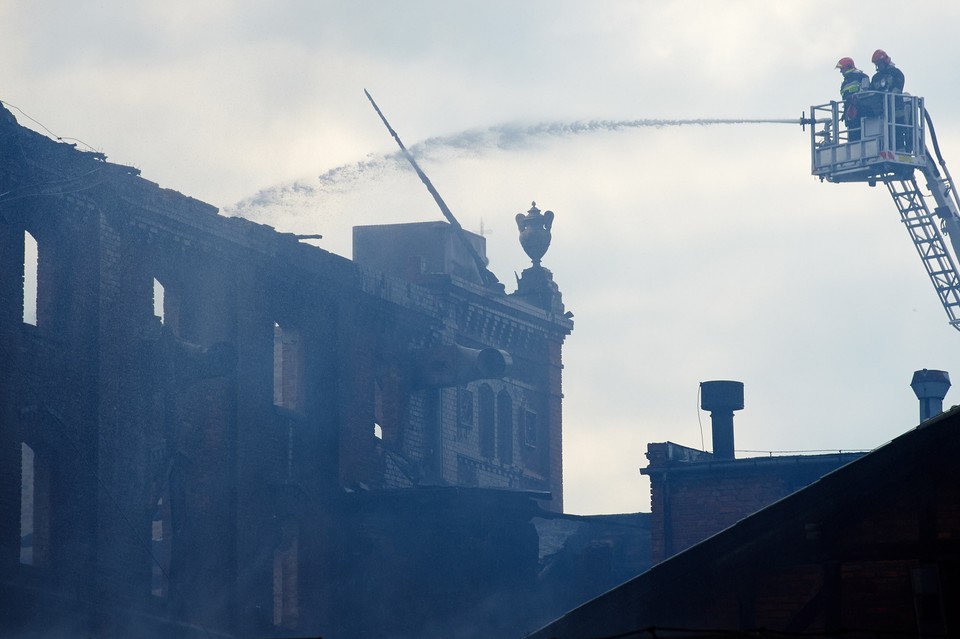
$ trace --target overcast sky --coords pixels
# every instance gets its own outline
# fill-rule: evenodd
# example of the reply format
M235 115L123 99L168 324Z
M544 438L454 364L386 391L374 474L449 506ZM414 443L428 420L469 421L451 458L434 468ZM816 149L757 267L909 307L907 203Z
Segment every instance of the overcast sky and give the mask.
M396 147L362 93L369 90L465 228L486 233L492 269L511 291L528 260L519 247L513 218L533 202L556 213L553 243L542 263L553 271L576 325L564 351L564 485L568 513L649 511L649 486L639 474L648 442L670 441L710 449L709 415L697 410L698 384L715 378L744 381L746 408L734 418L738 451L870 450L917 424L919 408L909 385L914 369L943 369L960 376L960 335L948 322L886 189L856 184L832 185L810 177L809 133L787 124L633 127L575 133L560 125L598 120L791 118L838 97L837 58L850 55L870 74L873 49L884 47L906 75L906 91L925 97L947 162L960 157L960 83L956 79L960 3L951 0L915 2L729 1L482 2L152 1L0 2L0 97L26 127L41 128L104 152L112 162L137 166L145 178L281 230L325 235L317 245L349 257L352 225L443 219L415 174L395 158Z

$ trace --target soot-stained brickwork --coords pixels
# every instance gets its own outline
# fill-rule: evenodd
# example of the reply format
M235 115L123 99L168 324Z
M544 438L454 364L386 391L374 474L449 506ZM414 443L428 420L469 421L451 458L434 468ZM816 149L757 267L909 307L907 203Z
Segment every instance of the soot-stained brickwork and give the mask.
M214 207L147 181L136 171L22 128L8 111L0 109L0 592L3 632L42 629L62 635L128 636L298 635L351 628L350 617L365 607L346 605L335 585L352 564L343 557L377 556L393 539L388 516L355 515L357 495L393 490L455 490L436 498L448 511L452 535L485 513L509 531L475 546L475 570L509 546L519 553L502 570L520 585L536 570L536 549L529 550L531 511L562 511L561 347L573 327L549 272L538 264L524 271L523 293L508 294L479 277L447 224L414 226L411 238L437 236L420 251L412 238L401 270L345 259L258 223L219 215ZM362 236L368 249L386 251L392 229ZM447 618L472 600L465 596L436 606ZM457 489L508 495L476 502ZM443 561L454 562L463 545L442 552ZM414 559L430 555L422 543L409 551ZM402 573L381 576L403 588ZM34 241L39 259L24 263ZM482 253L484 237L467 235ZM36 299L28 285L35 272Z

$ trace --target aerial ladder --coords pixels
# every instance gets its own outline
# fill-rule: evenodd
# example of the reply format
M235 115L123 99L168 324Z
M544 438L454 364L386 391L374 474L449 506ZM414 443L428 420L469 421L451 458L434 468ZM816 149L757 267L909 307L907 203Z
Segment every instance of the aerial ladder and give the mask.
M925 108L923 98L905 94L862 92L858 95L861 116L856 121L843 123L843 103L834 102L811 107L811 117L801 121L810 125L813 175L830 182L865 182L871 186L881 182L886 186L952 325L960 331L960 275L957 268L957 258L960 254L960 201L940 151L932 121ZM922 190L916 178L922 174L926 190ZM926 146L929 138L935 154Z

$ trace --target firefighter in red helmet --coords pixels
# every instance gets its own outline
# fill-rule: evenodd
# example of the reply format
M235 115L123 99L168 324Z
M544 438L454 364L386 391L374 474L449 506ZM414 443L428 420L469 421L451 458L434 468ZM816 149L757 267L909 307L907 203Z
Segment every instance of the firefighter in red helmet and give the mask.
M844 103L844 111L843 118L848 130L848 141L855 141L860 139L860 115L858 111L857 102L859 91L869 89L870 78L857 68L852 58L843 56L837 63L836 68L840 70L843 77L840 89L841 97Z
M876 72L872 77L870 87L871 91L899 94L903 92L905 80L904 75L894 64L887 53L881 49L877 49L872 56L872 61L876 67ZM894 98L894 114L896 125L896 138L897 150L910 152L913 148L911 131L904 125L910 125L912 118L910 112L905 109L900 98Z
M876 66L877 71L872 77L870 85L870 90L896 93L902 93L905 81L904 74L894 64L887 53L881 49L877 49L873 54L872 61Z

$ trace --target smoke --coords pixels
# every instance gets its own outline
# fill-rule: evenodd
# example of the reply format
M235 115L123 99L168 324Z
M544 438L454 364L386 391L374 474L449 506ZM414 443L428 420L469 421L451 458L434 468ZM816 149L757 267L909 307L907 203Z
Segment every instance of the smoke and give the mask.
M569 122L548 122L532 124L502 124L482 129L471 129L447 136L432 137L407 148L416 159L435 159L452 154L456 157L478 156L491 150L517 151L532 148L544 139L646 128L759 124L800 124L800 119L731 119L702 118L688 119L593 120ZM269 210L284 206L284 202L319 195L334 195L350 191L358 184L374 178L379 179L390 173L410 169L409 165L401 153L399 151L379 156L369 156L363 160L335 167L314 178L302 179L268 188L225 208L223 213L269 222L276 216Z

